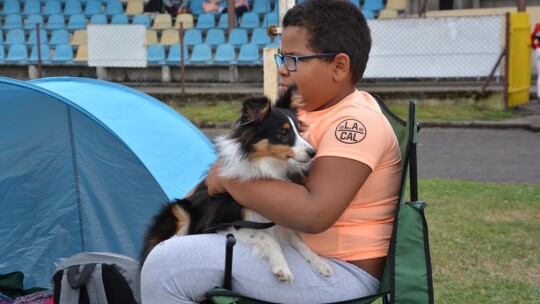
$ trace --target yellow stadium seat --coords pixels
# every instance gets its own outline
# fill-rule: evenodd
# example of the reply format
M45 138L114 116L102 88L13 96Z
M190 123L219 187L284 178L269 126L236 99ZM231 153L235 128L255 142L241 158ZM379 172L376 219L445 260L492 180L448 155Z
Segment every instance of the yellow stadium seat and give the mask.
M168 45L179 44L180 42L179 35L179 31L176 29L167 29L162 32L160 43L163 45Z
M176 18L174 27L178 29L180 28L180 24L182 21L183 25L183 28L186 29L193 28L194 26L194 18L192 14L178 14Z
M406 0L387 0L386 7L384 8L397 10L400 11L404 11L406 8L406 4L407 6Z
M151 30L151 29L146 31L145 39L146 45L158 44L159 43L158 40L157 31L155 30Z
M379 12L378 19L386 19L397 18L398 16L398 11L395 9L391 9L385 8L387 9L384 9Z
M163 13L165 14L157 14L154 19L153 22L152 29L161 30L167 29L172 27L172 19L170 14Z
M126 8L124 13L128 15L133 15L140 14L144 13L144 3L141 1L128 1Z
M72 39L71 44L79 46L79 45L83 45L87 44L88 39L87 36L87 31L85 30L75 30Z
M77 50L76 55L74 59L74 61L79 62L84 61L88 61L88 48L86 44L82 44L81 46L80 44Z

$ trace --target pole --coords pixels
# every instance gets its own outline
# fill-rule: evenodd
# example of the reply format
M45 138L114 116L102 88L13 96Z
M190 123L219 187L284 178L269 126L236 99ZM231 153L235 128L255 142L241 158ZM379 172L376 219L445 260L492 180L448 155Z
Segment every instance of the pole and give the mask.
M37 42L38 60L38 77L41 78L42 78L42 63L41 54L40 31L40 24L38 23L36 23L36 28Z
M231 30L236 27L235 20L235 1L233 0L228 0L227 4L228 22L228 34L230 34Z
M184 33L183 22L180 22L180 28L179 32L180 38L180 56L181 60L180 64L181 72L181 93L185 95L185 67L184 56L185 58L184 49Z
M504 96L505 108L508 109L508 96L509 74L509 56L510 52L509 48L510 34L510 14L508 11L505 15L505 48L504 46L505 52L505 60L504 77L503 86L504 84L503 92Z

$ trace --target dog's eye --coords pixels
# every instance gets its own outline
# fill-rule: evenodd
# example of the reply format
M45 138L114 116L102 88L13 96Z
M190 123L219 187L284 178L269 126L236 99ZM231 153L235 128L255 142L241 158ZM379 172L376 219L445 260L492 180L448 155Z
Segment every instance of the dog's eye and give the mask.
M278 136L281 137L287 137L288 133L289 133L289 129L282 128L280 131Z

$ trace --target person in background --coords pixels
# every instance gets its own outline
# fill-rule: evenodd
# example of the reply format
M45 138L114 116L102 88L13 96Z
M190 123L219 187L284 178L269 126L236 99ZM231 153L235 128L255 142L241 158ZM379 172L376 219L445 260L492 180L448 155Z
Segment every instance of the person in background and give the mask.
M531 46L536 52L536 57L537 79L537 101L540 102L540 23L536 23L534 30L532 31L531 38Z
M189 0L162 0L164 5L167 12L173 16L175 16L178 14L189 13Z
M211 0L203 3L203 10L206 14L206 12L216 12L227 13L228 11L226 6L227 0ZM248 12L250 8L248 0L234 0L235 8L235 14L239 20L245 12Z

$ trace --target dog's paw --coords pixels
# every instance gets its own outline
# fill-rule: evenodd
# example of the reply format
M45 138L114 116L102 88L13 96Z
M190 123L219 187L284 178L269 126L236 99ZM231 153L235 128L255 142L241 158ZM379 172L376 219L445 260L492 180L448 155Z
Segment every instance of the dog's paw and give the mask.
M329 264L325 261L321 259L316 259L309 262L315 267L315 268L319 273L326 277L329 277L333 275L333 270Z
M277 276L278 280L284 282L284 283L288 283L293 281L294 277L292 273L288 267L284 267L276 266L272 268L272 272Z

